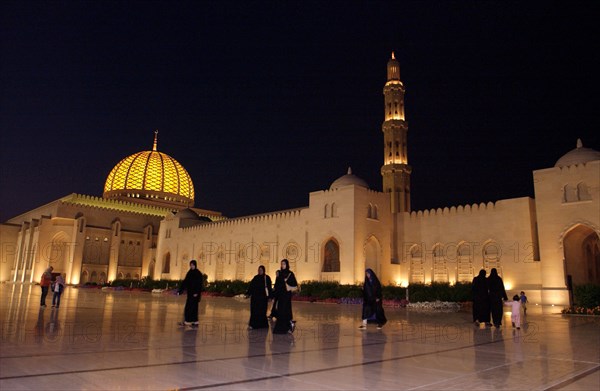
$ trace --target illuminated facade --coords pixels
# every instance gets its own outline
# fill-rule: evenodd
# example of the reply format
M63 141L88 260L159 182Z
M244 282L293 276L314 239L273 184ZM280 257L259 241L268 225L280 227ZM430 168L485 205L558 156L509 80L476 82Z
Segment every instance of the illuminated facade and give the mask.
M0 281L37 282L48 264L66 275L69 283L149 276L158 279L180 279L186 274L189 259L197 259L201 270L212 280L252 278L260 264L273 276L282 258L288 259L299 280L338 281L342 283L362 282L365 268L372 268L384 283L399 284L470 281L482 269L498 268L511 295L523 289L533 303L568 304L567 285L600 281L600 153L581 144L558 160L555 167L534 171L535 198L524 197L479 204L447 207L434 210L410 211L410 182L411 168L408 164L407 126L404 109L404 86L400 79L400 65L393 55L387 65L387 79L384 88L382 191L374 191L351 171L335 180L328 189L311 192L307 207L236 218L224 218L219 213L193 208L194 188L188 173L174 159L157 151L155 138L153 150L131 155L117 164L106 180L104 198L70 195L12 219L0 226L3 242L12 245L2 255Z

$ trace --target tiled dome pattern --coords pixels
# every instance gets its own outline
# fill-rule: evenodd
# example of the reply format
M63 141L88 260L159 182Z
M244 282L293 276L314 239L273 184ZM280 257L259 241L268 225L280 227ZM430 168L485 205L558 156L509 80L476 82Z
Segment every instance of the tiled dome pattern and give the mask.
M142 151L124 158L110 172L104 186L104 198L120 198L127 197L153 199L187 205L193 204L195 194L192 181L188 173L179 162L168 155L157 151Z

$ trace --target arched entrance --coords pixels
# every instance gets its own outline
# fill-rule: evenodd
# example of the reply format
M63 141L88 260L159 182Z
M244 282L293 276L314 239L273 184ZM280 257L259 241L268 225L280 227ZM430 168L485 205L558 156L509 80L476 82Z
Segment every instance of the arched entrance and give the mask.
M365 263L365 269L372 269L381 281L380 259L380 255L381 251L379 242L377 240L374 236L370 236L365 243L364 247ZM363 272L361 276L364 276L364 269Z
M147 275L149 279L154 279L154 273L155 265L156 261L153 259L149 264L148 269L148 273Z
M579 224L574 227L564 236L563 243L565 266L565 275L570 278L573 285L578 285L590 283L600 284L600 237L594 230L587 226Z

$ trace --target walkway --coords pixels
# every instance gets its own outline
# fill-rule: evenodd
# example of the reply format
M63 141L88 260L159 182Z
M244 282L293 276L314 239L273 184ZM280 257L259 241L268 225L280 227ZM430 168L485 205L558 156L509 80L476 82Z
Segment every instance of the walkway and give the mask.
M59 310L50 308L51 296L45 309L39 308L40 286L0 284L1 349L0 354L0 390L174 390L220 389L225 390L448 390L518 390L533 389L600 390L600 318L562 317L558 309L530 306L526 324L520 331L512 330L508 314L501 329L477 329L472 324L468 313L420 313L400 308L385 309L389 322L382 330L359 331L360 306L352 305L293 303L298 326L295 335L273 335L267 330L245 330L249 312L247 302L229 298L203 298L201 305L201 324L197 330L181 329L176 324L182 316L185 298L171 295L132 292L104 292L94 289L67 288Z

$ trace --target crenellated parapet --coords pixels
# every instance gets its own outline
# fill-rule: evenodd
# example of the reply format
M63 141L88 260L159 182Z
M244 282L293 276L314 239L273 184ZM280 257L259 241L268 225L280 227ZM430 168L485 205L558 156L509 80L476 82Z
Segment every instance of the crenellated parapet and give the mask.
M419 219L423 218L443 216L460 215L481 213L485 213L496 210L496 203L492 202L485 203L480 203L468 204L463 206L461 205L457 207L456 206L425 210L423 211L413 211L409 214L411 219Z
M232 227L244 225L251 225L255 224L276 222L286 220L291 220L300 218L303 211L309 208L295 208L297 209L292 209L268 213L227 219L195 225L191 227L185 228L182 230L187 231L210 230L215 228L228 227Z
M108 199L87 195L73 193L60 199L60 203L75 205L85 207L124 212L143 215L156 216L167 216L171 211L171 209L154 206L119 200Z

